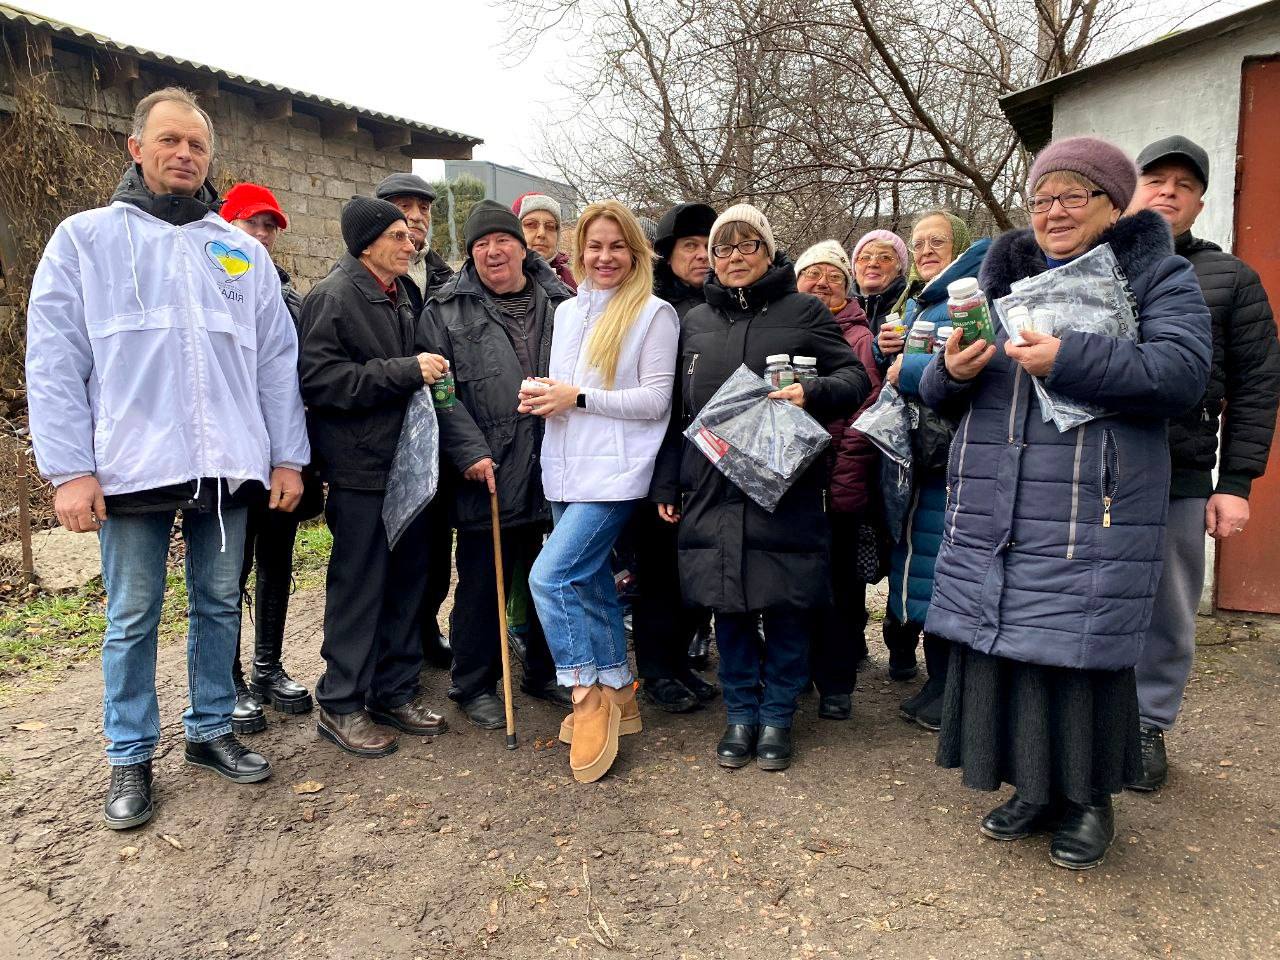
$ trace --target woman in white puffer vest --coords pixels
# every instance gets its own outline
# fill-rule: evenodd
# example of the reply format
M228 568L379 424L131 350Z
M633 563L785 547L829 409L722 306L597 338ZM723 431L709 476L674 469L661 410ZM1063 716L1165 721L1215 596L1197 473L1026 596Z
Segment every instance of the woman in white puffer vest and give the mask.
M561 304L556 313L548 377L539 388L526 384L520 395L521 409L547 418L541 454L543 487L556 525L529 574L529 587L556 663L558 683L573 688L573 713L562 726L561 738L571 742L570 765L576 780L589 783L602 777L616 757L619 734L640 732L641 724L610 561L612 547L634 509L646 498L669 416L679 331L677 316L672 306L652 295L652 252L636 216L615 200L589 205L576 225L573 268L580 281L578 296Z

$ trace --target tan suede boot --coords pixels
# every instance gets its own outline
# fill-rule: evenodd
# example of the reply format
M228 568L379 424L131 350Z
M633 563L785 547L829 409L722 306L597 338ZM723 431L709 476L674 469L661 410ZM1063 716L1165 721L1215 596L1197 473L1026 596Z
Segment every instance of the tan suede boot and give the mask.
M570 764L574 778L580 782L589 783L600 779L609 769L616 758L618 747L618 731L621 713L620 708L597 685L590 688L586 696L574 704L574 739L570 751Z
M641 716L636 695L637 684L634 682L617 691L607 687L603 687L606 696L619 706L621 713L619 727L619 736L641 733L643 729ZM564 744L572 744L573 740L574 717L572 713L565 717L561 724L558 739Z

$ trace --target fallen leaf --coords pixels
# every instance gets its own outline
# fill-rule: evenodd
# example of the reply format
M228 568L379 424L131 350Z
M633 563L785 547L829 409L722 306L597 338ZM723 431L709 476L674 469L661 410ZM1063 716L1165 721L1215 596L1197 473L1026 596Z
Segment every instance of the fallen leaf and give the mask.
M163 840L175 849L180 851L185 849L182 843L174 836L167 834L161 834L161 839Z
M317 793L325 789L326 784L313 780L307 780L293 785L293 791L298 795L307 795Z
M136 857L139 851L139 848L131 846L126 846L119 851L119 860L128 860Z
M1233 761L1228 759L1224 759L1219 762L1219 767L1229 767L1233 766Z
M28 720L14 724L14 729L29 732L34 732L46 729L48 724L44 722L36 720Z

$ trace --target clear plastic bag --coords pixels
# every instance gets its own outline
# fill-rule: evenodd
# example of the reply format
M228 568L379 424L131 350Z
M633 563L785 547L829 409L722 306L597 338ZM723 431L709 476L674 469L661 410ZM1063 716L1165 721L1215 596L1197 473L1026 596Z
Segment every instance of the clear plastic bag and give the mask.
M437 417L429 387L422 387L412 395L406 411L391 468L388 474L382 511L382 517L390 550L394 549L403 533L432 500L437 491L439 468L439 433Z
M742 364L721 386L685 430L684 435L733 483L766 511L771 512L794 482L831 440L827 430L802 409L787 401L769 399L768 394L774 390L771 384Z
M1018 340L1020 332L1010 328L1007 318L1010 308L1020 305L1027 307L1036 331L1059 337L1068 332L1083 332L1132 340L1138 340L1139 325L1126 279L1109 245L1103 243L1067 264L1013 283L1010 294L995 301L1000 319L1011 339ZM1110 411L1098 406L1067 398L1048 389L1040 377L1033 380L1044 422L1053 422L1060 432L1066 432L1089 421L1110 415Z
M910 467L912 460L912 429L916 425L912 417L912 411L893 384L886 382L875 402L854 421L852 428L866 435L886 457L903 468Z

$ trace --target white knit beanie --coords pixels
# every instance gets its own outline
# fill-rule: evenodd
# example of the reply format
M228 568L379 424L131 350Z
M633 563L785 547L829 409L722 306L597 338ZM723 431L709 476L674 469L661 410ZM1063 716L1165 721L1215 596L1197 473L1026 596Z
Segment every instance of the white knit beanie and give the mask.
M524 197L521 203L517 218L521 220L533 211L545 211L551 214L559 226L561 219L561 206L558 200L543 194L531 194Z
M846 286L852 282L852 276L850 262L841 245L836 240L824 240L810 247L801 254L795 265L795 271L797 276L807 267L817 264L831 265L837 267L844 275L846 279Z
M729 207L713 222L708 241L708 255L717 242L717 237L721 230L731 223L740 222L745 224L758 234L763 241L770 260L772 261L776 254L776 246L771 226L763 213L750 204L742 203Z

